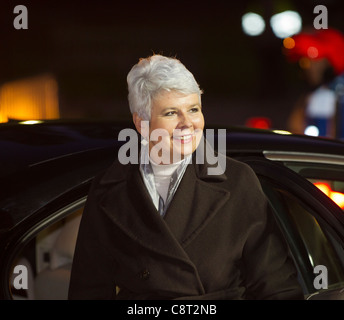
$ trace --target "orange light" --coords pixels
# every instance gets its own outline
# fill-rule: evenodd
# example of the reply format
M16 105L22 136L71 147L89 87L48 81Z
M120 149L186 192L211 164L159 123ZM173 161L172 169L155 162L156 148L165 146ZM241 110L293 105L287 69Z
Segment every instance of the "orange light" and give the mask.
M339 192L331 192L331 194L330 198L342 209L344 209L344 194Z
M59 118L58 93L58 87L57 82L53 76L48 74L44 74L39 76L19 80L5 83L0 88L0 122L6 122L10 119L19 120L44 119L55 119Z
M339 192L332 191L329 185L325 183L314 183L314 185L318 188L324 193L342 209L344 210L344 194Z
M303 57L301 58L300 58L299 62L299 66L303 69L308 69L312 66L311 65L310 59Z
M331 189L329 185L325 183L314 183L314 185L318 188L329 197L330 197Z
M284 39L283 42L283 46L287 49L291 49L295 47L295 42L293 38L289 37L288 37Z

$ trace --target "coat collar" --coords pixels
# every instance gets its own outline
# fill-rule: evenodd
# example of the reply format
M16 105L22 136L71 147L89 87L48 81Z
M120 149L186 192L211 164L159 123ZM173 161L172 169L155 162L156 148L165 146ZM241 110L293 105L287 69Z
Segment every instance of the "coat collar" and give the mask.
M197 149L194 153L192 159L195 165L195 169L197 177L202 180L210 182L222 182L227 180L226 171L226 165L227 161L226 156L216 153L213 149L209 142L203 137Z

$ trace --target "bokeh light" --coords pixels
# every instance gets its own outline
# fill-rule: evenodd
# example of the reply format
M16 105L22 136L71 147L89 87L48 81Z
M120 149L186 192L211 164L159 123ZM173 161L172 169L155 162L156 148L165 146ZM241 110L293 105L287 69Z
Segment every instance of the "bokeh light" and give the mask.
M250 36L257 36L263 33L265 29L265 22L263 18L263 17L258 14L251 12L247 12L249 13L244 14L242 18L242 26L244 33Z

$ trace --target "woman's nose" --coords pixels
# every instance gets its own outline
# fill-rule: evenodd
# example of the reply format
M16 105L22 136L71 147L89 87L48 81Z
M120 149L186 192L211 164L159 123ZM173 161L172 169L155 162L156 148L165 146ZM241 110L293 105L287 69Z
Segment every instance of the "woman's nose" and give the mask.
M179 122L179 126L177 126L181 129L186 128L188 128L192 126L192 122L187 114L182 114L180 117Z

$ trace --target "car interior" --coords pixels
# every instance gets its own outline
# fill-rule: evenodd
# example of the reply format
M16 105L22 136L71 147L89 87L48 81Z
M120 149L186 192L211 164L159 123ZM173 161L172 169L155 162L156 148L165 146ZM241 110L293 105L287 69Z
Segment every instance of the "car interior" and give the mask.
M23 265L27 267L28 273L28 290L17 290L13 285L13 278L16 274L12 273L11 290L13 299L46 300L64 300L68 298L68 290L72 263L76 242L79 225L81 219L83 208L81 208L64 218L58 221L39 232L25 247L21 252L13 265Z

